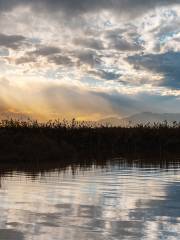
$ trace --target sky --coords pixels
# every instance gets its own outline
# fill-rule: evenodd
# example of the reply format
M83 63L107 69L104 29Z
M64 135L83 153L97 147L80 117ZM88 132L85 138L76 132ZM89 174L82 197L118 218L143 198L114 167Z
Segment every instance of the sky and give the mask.
M89 0L0 0L0 114L10 113L45 120L60 118L83 120L96 120L107 117L122 117L145 111L176 113L180 112L180 4L179 0Z

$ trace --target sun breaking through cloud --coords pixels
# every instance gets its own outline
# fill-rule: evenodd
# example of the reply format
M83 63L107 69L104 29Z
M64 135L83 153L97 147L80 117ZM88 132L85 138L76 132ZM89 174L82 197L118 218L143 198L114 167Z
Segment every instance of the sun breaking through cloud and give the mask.
M1 115L12 114L31 117L43 120L55 118L74 118L88 120L94 120L110 116L123 116L142 111L169 112L179 112L180 86L180 5L179 1L153 0L144 1L120 0L105 1L85 0L52 1L48 0L31 0L27 1L21 0L0 0L0 109Z

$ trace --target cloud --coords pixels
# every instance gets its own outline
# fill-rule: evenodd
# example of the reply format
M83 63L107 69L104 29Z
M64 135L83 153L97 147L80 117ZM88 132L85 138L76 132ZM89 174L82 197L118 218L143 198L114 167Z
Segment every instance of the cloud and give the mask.
M105 99L110 103L114 113L114 115L116 114L120 116L128 116L137 113L145 111L160 112L160 113L167 112L179 112L179 108L180 100L177 96L169 95L161 95L157 93L150 92L144 91L138 93L130 94L125 93L121 93L117 91L113 91L108 93L106 92L98 92L97 94Z
M1 115L7 114L15 116L29 116L41 120L45 120L57 118L64 118L71 119L75 117L83 119L94 119L99 118L113 113L110 105L108 101L97 94L95 94L86 88L74 85L61 84L57 82L42 82L29 80L23 83L25 84L14 84L14 82L3 78L4 79L0 79L0 111Z
M8 239L6 240L14 238L12 239L16 240L24 240L25 238L24 239L24 234L22 232L14 230L8 229L0 229L0 234L3 239Z
M92 37L87 38L85 37L83 38L75 38L74 41L75 44L85 48L89 48L95 50L103 50L104 48L103 40L102 42L100 39L96 39Z
M113 71L111 69L111 71L100 69L96 70L90 70L88 73L88 74L99 78L105 80L118 80L120 78L121 74Z
M166 108L164 103L177 110L179 91L179 75L180 49L179 45L180 33L179 25L180 13L180 7L173 4L179 5L179 1L155 0L114 0L110 1L100 0L71 0L67 1L33 0L0 0L0 26L1 30L0 39L0 78L4 77L10 81L9 85L1 85L0 90L1 108L5 111L11 108L13 112L32 113L37 117L45 118L55 116L76 117L87 118L91 116L95 118L104 117L108 115L124 115L142 111L162 110ZM30 79L35 79L33 85Z
M62 86L54 86L47 88L45 92L44 91L44 95L51 109L58 110L59 114L62 116L60 117L65 116L69 118L77 117L83 119L87 119L91 120L105 115L112 114L112 110L110 105L107 100L98 95L93 92L86 89L74 86L60 85Z
M64 54L61 50L60 48L53 46L42 46L44 47L36 48L38 49L31 51L27 51L23 56L15 58L15 64L19 65L20 64L34 63L41 62L45 61L47 65L47 63L53 63L57 65L64 65L64 66L73 64L72 63L72 61L70 57L63 55Z
M14 60L10 59L12 58L7 57L9 58L5 58L11 63L14 61L15 64L18 65L30 63L35 63L37 60L38 59L33 56L28 56L24 55L26 56L19 57Z
M144 14L148 10L158 6L163 6L175 4L179 4L179 0L170 0L172 1L164 0L133 0L135 1L129 0L114 0L110 1L102 0L97 1L95 0L67 0L69 1L64 0L58 1L60 0L29 0L28 2L24 0L10 0L8 1L4 0L0 0L0 7L1 11L8 11L16 7L24 5L25 6L30 6L34 8L34 10L40 11L55 12L59 11L63 12L67 15L75 16L91 12L106 10L117 12L123 14L133 15L136 16L140 14Z
M57 65L69 66L73 65L73 63L70 57L65 56L61 55L53 55L55 56L50 56L48 59L48 61Z
M0 52L0 57L5 57L9 55L9 50L7 48L1 47Z
M119 51L141 51L145 48L143 48L143 43L142 39L140 42L140 36L137 32L137 29L132 28L132 26L128 26L127 24L126 29L115 29L107 31L106 35L105 33L105 37L109 42L108 50L109 49L113 48Z
M141 44L137 42L130 41L121 37L116 36L116 38L112 39L111 40L110 44L110 48L113 48L117 50L124 51L138 51L143 50L143 48Z
M158 75L158 74L163 76L163 81L154 84L160 84L158 85L164 86L175 89L180 89L180 78L179 80L180 72L180 52L165 52L167 53L158 54L138 55L130 56L127 58L129 62L129 63L133 64L134 68L139 69L148 69L148 70L153 72Z
M154 93L143 91L139 94L138 92L129 94L126 92L114 90L102 89L89 89L88 87L72 84L62 84L57 81L51 82L29 80L19 84L18 83L14 84L14 80L2 79L0 81L0 113L4 116L11 116L23 118L30 117L40 120L59 119L65 118L69 119L76 118L80 120L94 120L103 118L109 116L126 116L146 110L146 111L163 112L163 111L170 112L170 110L174 112L178 112L180 101L179 96L167 95L159 95L158 93Z
M39 48L38 48L35 50L28 53L28 55L37 56L37 57L42 56L48 56L54 54L60 53L61 51L61 49L57 47L53 46L44 46Z
M100 58L97 54L96 51L90 50L82 50L75 52L75 53L79 61L80 66L82 64L86 64L92 67L94 67L100 64L101 63L101 59Z
M4 47L9 48L16 50L20 47L22 46L22 44L26 43L26 38L24 36L18 35L7 35L0 33L0 47Z

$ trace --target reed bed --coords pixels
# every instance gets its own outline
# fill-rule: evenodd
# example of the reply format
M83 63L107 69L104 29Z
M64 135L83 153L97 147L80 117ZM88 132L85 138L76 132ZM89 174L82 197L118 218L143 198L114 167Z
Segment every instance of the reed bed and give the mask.
M50 121L43 123L31 120L23 121L10 119L0 121L0 160L17 162L22 161L27 162L31 161L35 162L42 161L51 161L72 162L84 157L87 159L93 159L97 158L121 156L125 154L132 154L135 156L139 156L142 154L155 154L161 156L168 154L174 154L178 155L180 152L180 123L174 122L169 124L165 121L162 123L147 124L145 125L139 124L135 126L117 127L113 127L109 125L99 125L88 122L79 122L74 119L71 121L61 120Z

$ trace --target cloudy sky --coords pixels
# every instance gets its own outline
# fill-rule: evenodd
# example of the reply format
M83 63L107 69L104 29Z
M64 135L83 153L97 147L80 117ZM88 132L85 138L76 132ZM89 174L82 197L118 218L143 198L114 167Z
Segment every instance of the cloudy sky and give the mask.
M76 118L80 120L92 120L112 116L117 116L121 117L144 111L161 112L180 112L180 4L178 0L73 0L0 0L0 112L22 113L40 119L61 118Z

